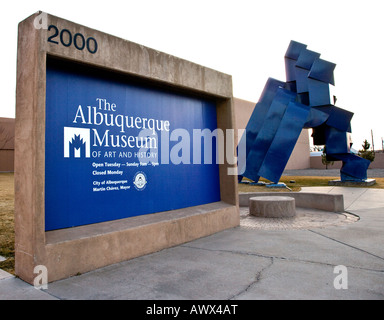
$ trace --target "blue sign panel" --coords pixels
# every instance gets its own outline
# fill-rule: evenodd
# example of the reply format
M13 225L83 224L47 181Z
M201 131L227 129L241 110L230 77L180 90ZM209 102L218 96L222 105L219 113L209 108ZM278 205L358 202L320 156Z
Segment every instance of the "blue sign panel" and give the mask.
M220 201L219 170L216 160L215 130L217 126L216 105L212 101L174 92L151 86L139 84L121 76L48 58L46 80L46 131L45 154L45 226L47 231L177 209ZM207 144L211 143L211 148L207 148Z

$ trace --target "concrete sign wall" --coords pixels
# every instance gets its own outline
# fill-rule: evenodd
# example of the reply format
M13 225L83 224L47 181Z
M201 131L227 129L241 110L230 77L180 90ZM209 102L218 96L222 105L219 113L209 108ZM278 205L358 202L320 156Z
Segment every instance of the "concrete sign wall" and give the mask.
M237 140L233 110L232 81L230 76L142 46L44 13L39 11L19 24L15 144L15 190L16 274L29 283L33 283L35 266L44 266L48 273L48 280L52 281L152 252L238 225L239 221L237 190L236 161L229 159Z

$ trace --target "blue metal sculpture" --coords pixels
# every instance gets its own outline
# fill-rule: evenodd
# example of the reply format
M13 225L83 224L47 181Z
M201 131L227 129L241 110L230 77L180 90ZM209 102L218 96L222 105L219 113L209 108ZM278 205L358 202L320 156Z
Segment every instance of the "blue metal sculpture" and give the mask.
M354 114L335 106L336 99L330 94L330 85L335 85L333 73L336 65L320 58L320 54L307 49L307 46L299 42L291 41L285 55L286 82L269 78L251 116L244 133L241 139L246 139L246 148L245 161L238 162L246 164L245 168L239 168L239 182L246 177L256 182L263 177L273 182L278 183L299 136L303 128L313 128L314 145L325 145L327 160L344 162L340 171L342 181L363 181L367 179L367 171L370 161L357 156L351 153L347 133L351 131L350 122Z

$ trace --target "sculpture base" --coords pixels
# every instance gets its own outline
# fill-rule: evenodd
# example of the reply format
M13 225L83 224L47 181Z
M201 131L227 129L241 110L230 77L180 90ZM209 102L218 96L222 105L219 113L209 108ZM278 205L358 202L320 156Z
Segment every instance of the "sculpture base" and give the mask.
M269 188L287 188L286 184L282 182L278 182L280 183L275 183L267 184L266 187Z
M249 183L251 184L249 185L258 186L266 186L266 182L260 181L256 182Z
M350 186L357 187L365 187L374 185L376 182L376 180L374 179L367 179L363 181L349 181L333 180L329 181L328 184L330 186L339 186L352 187Z

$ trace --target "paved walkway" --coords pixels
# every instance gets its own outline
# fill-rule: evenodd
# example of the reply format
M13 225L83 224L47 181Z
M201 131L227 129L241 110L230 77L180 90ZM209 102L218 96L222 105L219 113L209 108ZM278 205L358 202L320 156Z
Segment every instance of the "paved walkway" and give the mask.
M271 299L384 299L384 190L374 189L331 187L304 188L302 192L344 193L346 211L360 217L358 221L341 225L303 229L269 230L249 228L242 226L225 231L175 247L49 284L47 290L38 290L19 279L0 272L0 299L137 299L141 300L154 299L183 299L198 300L221 299L226 300ZM347 285L347 289L336 289L334 283ZM334 267L340 265L346 268L339 271Z

